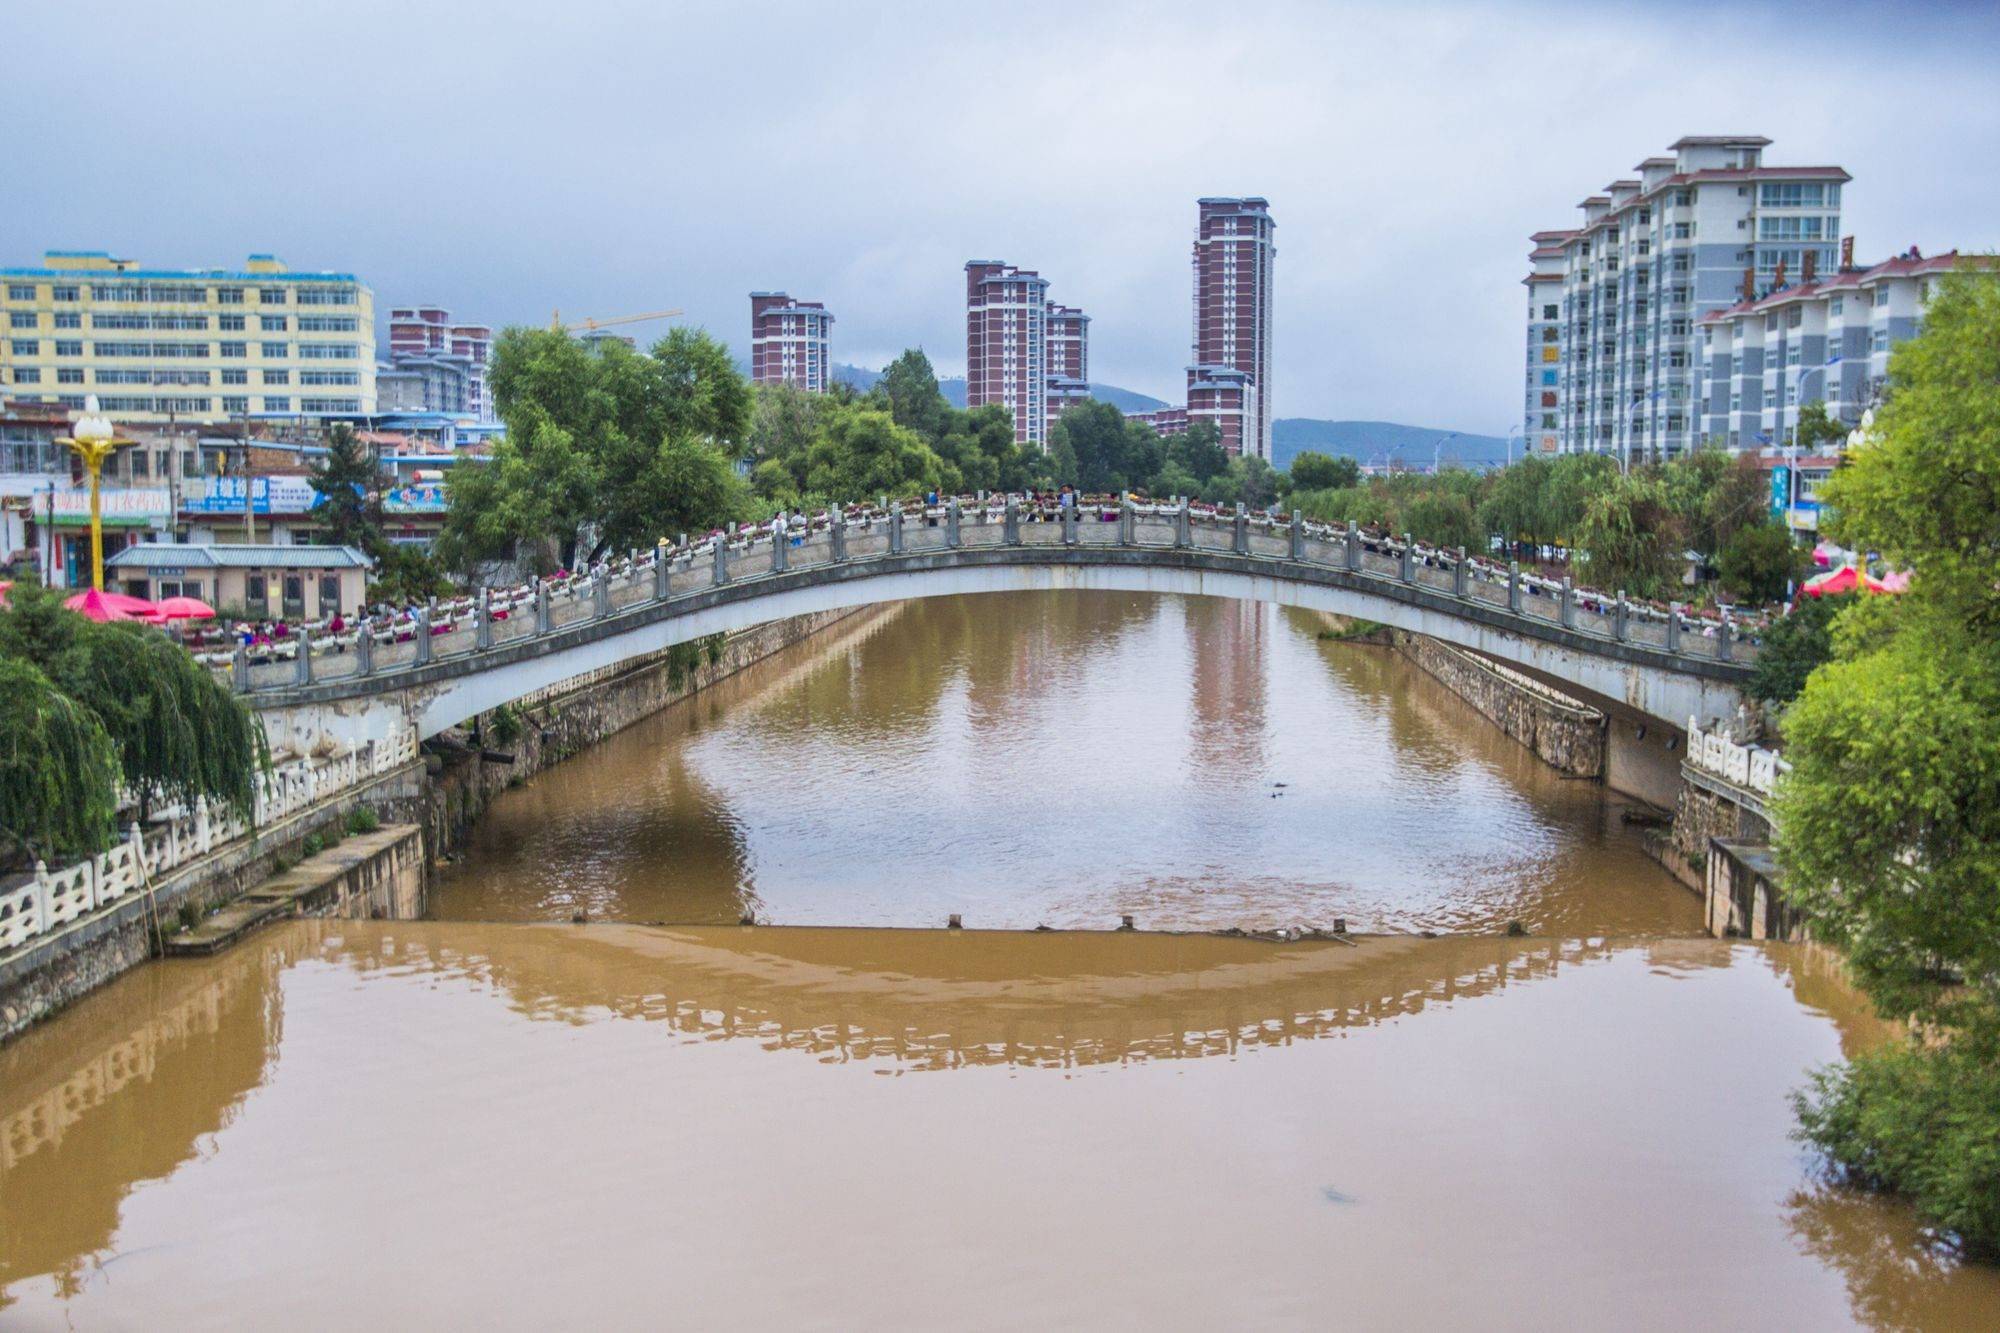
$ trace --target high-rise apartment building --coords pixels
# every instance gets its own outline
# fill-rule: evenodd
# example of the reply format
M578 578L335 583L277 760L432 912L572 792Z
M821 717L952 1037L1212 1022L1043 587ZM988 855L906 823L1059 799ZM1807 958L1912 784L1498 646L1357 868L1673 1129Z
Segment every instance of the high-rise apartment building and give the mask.
M407 409L471 416L480 422L493 420L487 379L493 339L490 326L453 323L449 310L438 307L406 307L390 311L390 364L385 374L396 374L395 395L406 404L413 396L422 406Z
M350 273L291 272L271 255L251 255L242 270L151 270L101 251L50 251L42 266L0 269L0 305L7 327L0 335L0 396L80 409L87 395L96 394L105 413L125 422L212 421L257 414L356 416L376 412L376 348L372 293Z
M1071 407L1090 398L1088 367L1088 329L1090 317L1078 309L1050 301L1045 314L1045 357L1047 370L1046 409L1049 429Z
M1191 420L1212 419L1221 431L1223 444L1230 455L1245 454L1271 460L1272 267L1275 254L1273 219L1263 198L1204 198L1198 201L1197 231L1193 247L1193 338L1191 363L1187 369L1187 411Z
M970 408L996 402L1011 413L1016 443L1046 447L1048 422L1047 299L1048 281L1032 271L1018 269L996 260L973 260L965 264L967 324L967 402Z
M825 392L831 385L830 328L835 319L821 302L801 302L781 292L751 292L751 379L753 383L790 384L810 392Z
M1702 442L1694 390L1698 323L1709 313L1835 267L1841 188L1851 177L1837 166L1765 166L1766 137L1728 135L1682 137L1667 154L1643 159L1634 178L1618 180L1582 201L1582 225L1572 231L1535 235L1537 274L1551 261L1542 250L1561 249L1560 298L1549 300L1555 284L1531 278L1530 349L1547 349L1547 307L1557 305L1556 358L1530 353L1531 438L1545 443L1544 389L1555 392L1557 449L1612 453L1637 461L1674 457ZM1542 382L1552 367L1555 385Z
M1561 368L1562 296L1565 263L1562 242L1574 234L1567 231L1544 231L1532 236L1531 271L1524 281L1528 294L1527 362L1522 440L1524 450L1553 454L1560 448L1562 372Z
M1740 451L1793 446L1801 407L1822 401L1834 417L1852 427L1883 390L1891 348L1918 333L1935 281L1955 269L1993 266L1955 251L1926 258L1914 250L1868 267L1846 266L1709 313L1700 321L1700 350L1693 378L1696 423L1704 438L1717 439Z

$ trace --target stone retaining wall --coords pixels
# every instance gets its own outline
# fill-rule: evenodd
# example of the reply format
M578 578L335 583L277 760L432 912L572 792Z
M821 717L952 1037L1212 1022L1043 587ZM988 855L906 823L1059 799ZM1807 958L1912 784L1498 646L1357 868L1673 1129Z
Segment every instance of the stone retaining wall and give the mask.
M1389 638L1397 651L1427 672L1559 772L1576 777L1600 779L1605 775L1605 717L1601 712L1565 698L1536 682L1463 650L1408 631L1392 630Z

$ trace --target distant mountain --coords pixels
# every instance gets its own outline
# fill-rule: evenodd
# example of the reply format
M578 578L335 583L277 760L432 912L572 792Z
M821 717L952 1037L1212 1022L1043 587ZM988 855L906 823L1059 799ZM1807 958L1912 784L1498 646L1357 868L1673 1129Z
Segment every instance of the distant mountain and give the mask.
M1113 385L1093 383L1090 388L1094 398L1107 402L1125 412L1151 411L1168 405L1150 396ZM849 384L862 393L869 391L881 379L881 372L844 363L835 363L833 371L835 380ZM939 390L954 407L965 408L967 399L967 383L963 377L940 378Z
M1390 462L1428 469L1435 453L1441 460L1475 467L1498 466L1507 460L1506 438L1383 422L1292 418L1277 418L1273 423L1273 465L1283 471L1300 452L1311 451L1352 457L1365 466Z

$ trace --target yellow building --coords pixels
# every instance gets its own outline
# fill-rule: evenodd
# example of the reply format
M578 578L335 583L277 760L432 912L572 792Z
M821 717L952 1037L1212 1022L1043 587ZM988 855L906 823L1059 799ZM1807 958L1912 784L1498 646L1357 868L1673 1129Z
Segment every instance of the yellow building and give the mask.
M244 270L152 270L102 252L50 251L40 267L0 269L0 397L81 409L86 394L97 394L102 411L121 422L216 421L267 414L317 416L372 414L376 411L376 345L372 292L351 274L289 271L271 255L251 255Z

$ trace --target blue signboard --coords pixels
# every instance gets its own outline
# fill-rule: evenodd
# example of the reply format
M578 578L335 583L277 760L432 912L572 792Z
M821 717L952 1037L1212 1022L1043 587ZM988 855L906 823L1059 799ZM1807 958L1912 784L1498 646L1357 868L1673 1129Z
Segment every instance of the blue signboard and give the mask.
M1780 464L1772 469L1771 478L1770 511L1773 516L1783 516L1789 507L1790 483L1790 466Z

